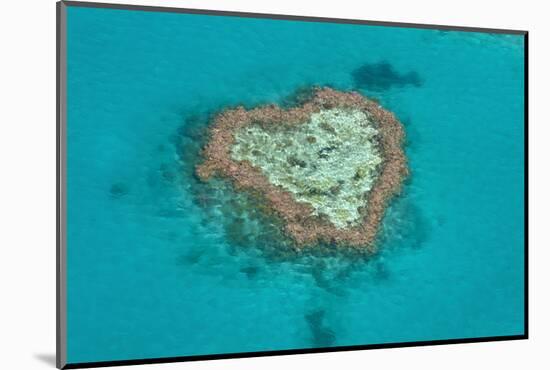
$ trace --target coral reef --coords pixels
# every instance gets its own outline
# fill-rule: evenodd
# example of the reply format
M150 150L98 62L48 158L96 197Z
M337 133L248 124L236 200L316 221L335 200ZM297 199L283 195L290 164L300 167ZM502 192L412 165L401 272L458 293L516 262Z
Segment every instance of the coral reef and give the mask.
M237 190L246 190L261 197L266 208L282 219L285 233L293 239L297 247L313 246L320 242L338 246L347 246L374 251L374 241L389 199L400 190L402 182L408 171L402 145L404 134L402 126L393 114L356 92L342 92L328 88L316 88L300 105L285 110L275 105L269 105L247 110L242 107L222 111L214 119L209 131L209 139L202 152L204 161L195 168L199 178L205 181L215 175L230 179Z

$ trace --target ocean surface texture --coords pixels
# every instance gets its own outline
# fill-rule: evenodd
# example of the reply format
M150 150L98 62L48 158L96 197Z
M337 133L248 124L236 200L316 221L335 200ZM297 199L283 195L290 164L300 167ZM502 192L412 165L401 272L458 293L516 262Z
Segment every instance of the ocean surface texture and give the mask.
M68 7L68 204L68 362L83 362L418 341L523 334L524 219L523 36L370 26ZM342 90L356 90L377 100L404 123L411 174L401 195L392 201L383 223L377 254L368 258L335 254L293 256L286 252L274 222L261 215L253 201L221 181L203 184L194 176L210 115L222 109L240 104L250 107L266 103L289 104L297 91L314 85L329 86Z

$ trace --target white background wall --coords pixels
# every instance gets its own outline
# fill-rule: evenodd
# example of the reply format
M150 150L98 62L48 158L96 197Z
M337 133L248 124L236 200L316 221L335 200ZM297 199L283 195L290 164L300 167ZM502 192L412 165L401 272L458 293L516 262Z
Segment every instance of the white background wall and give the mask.
M0 369L30 369L53 368L55 348L55 0L12 0L1 2L0 86L2 94L0 109L0 295ZM439 0L326 1L316 0L273 0L265 1L243 0L126 0L125 3L317 16L530 30L530 187L530 304L530 340L523 341L364 351L355 352L141 366L140 369L167 369L232 370L296 368L339 369L391 369L395 368L422 369L540 368L550 363L544 352L550 352L550 314L549 281L550 261L547 214L550 210L549 197L549 129L548 125L550 48L548 17L544 1L468 0L443 1Z

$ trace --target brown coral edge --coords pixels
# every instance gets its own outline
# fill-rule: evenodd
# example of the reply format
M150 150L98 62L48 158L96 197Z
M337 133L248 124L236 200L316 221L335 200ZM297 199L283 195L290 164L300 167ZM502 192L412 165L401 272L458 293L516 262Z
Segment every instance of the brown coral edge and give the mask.
M322 242L374 251L374 242L388 202L394 195L400 192L403 180L408 174L407 162L402 147L404 132L402 125L392 113L384 109L378 104L355 92L342 92L329 88L314 88L311 97L298 106L285 110L276 105L261 106L250 110L240 107L223 111L215 117L209 132L209 140L202 152L204 161L196 167L196 172L200 179L205 181L215 174L231 180L237 190L246 190L261 194L269 207L285 222L285 231L296 243L299 248ZM236 161L231 158L231 148L235 140L234 133L242 127L252 124L260 124L265 127L283 124L290 126L307 122L313 113L334 108L345 108L362 110L369 115L379 133L379 147L383 155L383 161L380 173L368 195L367 206L361 209L362 220L360 224L351 228L340 229L318 216L312 215L313 209L309 204L297 202L290 192L270 183L261 170L253 166L247 161Z

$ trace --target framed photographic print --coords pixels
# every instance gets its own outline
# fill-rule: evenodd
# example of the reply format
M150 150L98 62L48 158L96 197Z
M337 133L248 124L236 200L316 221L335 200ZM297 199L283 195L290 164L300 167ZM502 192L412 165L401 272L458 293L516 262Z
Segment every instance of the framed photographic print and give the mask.
M71 368L518 339L527 339L527 32L385 22L63 1L57 4L58 46L58 264L57 367Z

